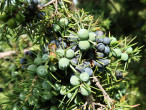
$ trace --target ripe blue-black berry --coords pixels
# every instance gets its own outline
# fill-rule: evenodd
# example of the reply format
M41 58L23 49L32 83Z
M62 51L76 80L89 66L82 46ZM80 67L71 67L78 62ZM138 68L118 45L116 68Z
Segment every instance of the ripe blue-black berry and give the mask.
M90 77L93 73L93 71L90 67L86 67L85 70L86 74L87 72Z
M44 15L45 17L45 12L42 12L42 11L37 14L38 19L43 19Z
M93 59L94 66L99 66L97 67L102 68L104 66L102 64L94 60Z
M103 52L105 48L105 45L102 43L98 43L96 47L100 52Z
M116 70L115 74L117 78L118 79L122 79L123 78L123 74L120 70Z
M96 41L98 43L103 43L103 38L97 38Z
M76 66L78 62L79 61L75 58L73 58L72 60L71 58L71 63L75 64Z
M58 48L60 44L60 42L58 40L53 40L48 44L55 44Z
M86 67L90 66L90 62L88 61L83 61L83 66Z
M96 58L103 58L104 56L104 54L100 52L96 52Z
M37 55L35 55L35 51L29 50L31 51L27 51L23 54L25 55L33 58Z
M103 42L105 45L109 45L111 40L109 39L111 38L106 37L104 39L103 37Z
M103 66L106 66L111 62L107 59L99 59L99 60Z
M101 31L96 31L95 34L99 37L103 36L103 32Z
M3 92L3 88L0 88L0 92Z
M76 66L75 69L79 72L84 72L84 67L80 65Z
M21 64L26 64L27 63L27 59L25 58L21 58L20 61Z
M108 55L110 53L110 49L107 45L106 47L105 45L104 54Z

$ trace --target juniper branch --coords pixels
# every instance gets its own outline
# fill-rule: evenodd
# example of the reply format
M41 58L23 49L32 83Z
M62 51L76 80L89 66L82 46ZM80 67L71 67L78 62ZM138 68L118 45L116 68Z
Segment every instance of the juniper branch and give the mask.
M39 9L42 9L50 5L50 4L54 4L52 3L56 2L56 0L53 0L47 3L43 6L41 7L42 6L38 6Z
M17 54L17 51L7 51L5 52L0 52L0 59L5 58L3 57L11 56L13 54ZM23 52L25 52L31 49L24 49Z
M31 96L32 93L30 92L32 92L36 81L38 77L39 76L35 76L35 78L33 80L31 87L29 91L30 94L28 94L25 100L25 103L28 99L30 95Z
M93 81L97 84L95 84L102 92L104 96L104 100L106 100L110 102L111 103L113 103L113 101L106 92L103 88L101 84L100 84L98 79L96 78L98 77L93 76Z

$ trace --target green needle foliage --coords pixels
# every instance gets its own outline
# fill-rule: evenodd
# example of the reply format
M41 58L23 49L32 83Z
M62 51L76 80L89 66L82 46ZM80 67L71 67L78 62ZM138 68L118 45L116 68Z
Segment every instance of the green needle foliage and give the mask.
M9 67L11 75L9 81L6 85L13 85L10 89L6 87L5 88L10 91L5 92L6 100L2 101L3 107L7 110L76 110L89 109L93 110L98 108L101 109L117 109L132 108L133 106L128 103L126 96L131 93L125 90L128 88L128 79L126 78L128 66L132 60L139 61L140 59L139 53L142 47L133 48L136 44L131 42L136 38L134 37L130 42L126 36L124 40L118 40L109 33L104 33L100 31L100 27L103 28L101 23L97 20L95 20L93 16L83 10L79 9L74 11L70 11L67 4L70 2L66 0L59 2L56 9L53 3L41 9L36 1L31 1L30 5L26 0L17 0L12 2L8 0L6 5L4 1L1 4L1 18L2 24L0 32L0 40L5 41L12 46L11 39L16 42L21 43L22 38L20 36L25 34L29 38L31 46L29 44L29 50L23 53L24 46L19 48L19 53L15 60L16 63ZM2 17L7 17L3 20Z

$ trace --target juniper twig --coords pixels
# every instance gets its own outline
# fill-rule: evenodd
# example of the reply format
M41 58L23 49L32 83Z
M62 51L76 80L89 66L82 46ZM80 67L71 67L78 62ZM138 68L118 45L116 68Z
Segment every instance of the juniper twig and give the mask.
M101 84L100 84L98 79L96 78L98 77L93 76L93 80L96 84L95 85L102 91L104 98L104 100L106 100L112 104L113 102L113 101L106 92L103 88Z

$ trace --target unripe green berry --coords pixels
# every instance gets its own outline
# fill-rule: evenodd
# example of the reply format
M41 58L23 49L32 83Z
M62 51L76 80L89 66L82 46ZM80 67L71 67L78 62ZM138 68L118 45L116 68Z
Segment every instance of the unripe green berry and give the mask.
M17 24L14 18L10 18L7 22L8 27L12 29L13 29L17 27Z
M9 71L11 71L11 72L16 70L16 68L17 68L15 64L12 64L11 66L10 64Z
M70 49L66 51L66 58L71 59L73 58L75 54L73 50L71 49Z
M85 72L84 72L80 74L80 79L85 82L89 80L89 74Z
M59 94L59 92L55 91L51 90L53 91L51 91L54 96L58 96Z
M12 110L19 110L19 107L16 102L13 106Z
M46 76L48 73L48 71L46 67L44 66L39 66L37 69L37 75L40 76Z
M33 64L31 65L29 65L27 69L28 73L34 74L34 72L35 74L37 70L37 66Z
M53 96L53 94L49 91L45 91L43 94L42 98L46 100L50 100Z
M8 15L0 15L0 21L5 22L8 20Z
M28 107L27 106L23 106L22 109L23 110L28 110Z
M59 22L60 26L63 27L68 25L68 23L69 23L67 18L61 18Z
M70 63L68 59L66 58L62 58L60 59L58 65L59 63L59 69L63 70L67 69Z
M34 63L37 65L41 65L42 63L42 59L40 57L36 57L38 58L35 58Z
M73 94L72 93L68 93L67 96L69 99L71 98Z
M18 13L18 15L17 13L15 17L18 22L23 22L25 20L25 16L21 14Z
M118 57L120 57L122 52L121 53L121 49L116 48L118 49L113 49L113 56Z
M121 56L121 60L123 61L127 61L128 59L128 54L126 53L122 53Z
M52 88L52 87L49 82L50 81L45 81L42 83L42 87L46 90L51 90Z
M62 86L60 92L61 95L65 95L65 94L67 91L66 86Z
M78 33L78 38L79 36L80 40L87 40L89 38L89 34L88 30L84 29L80 29Z
M15 77L19 75L19 72L17 71L12 71L11 74L12 77Z
M85 83L90 86L91 85L91 81L89 80Z
M133 52L133 48L132 47L128 47L126 50L126 51L128 54L132 52Z
M43 62L47 61L49 57L49 55L47 54L43 54L42 59Z
M117 42L117 39L114 37L109 38L111 39L111 43L110 41L111 44Z
M58 49L57 48L56 53L59 57L63 57L65 53L63 49Z
M80 91L83 96L87 96L90 95L91 91L91 88L89 87L82 86L80 89Z
M34 88L33 91L33 95L35 96L39 96L40 94L40 89Z
M58 68L58 66L56 65L51 64L49 67L49 70L52 72L56 72Z
M24 93L20 93L19 98L21 99L19 100L25 101L26 97L26 94Z
M80 80L76 75L72 75L74 76L71 76L70 81L70 83L74 86L79 85L80 84Z
M51 106L50 109L51 110L57 110L59 109L55 106Z
M60 91L61 87L61 85L57 83L55 83L54 86L55 87L54 90L56 91Z
M96 41L96 34L94 32L90 32L89 35L89 40L94 41L92 42Z
M59 32L61 29L59 25L55 24L53 25L53 29L55 32Z
M79 47L82 51L86 51L90 48L90 44L89 41L79 41Z

